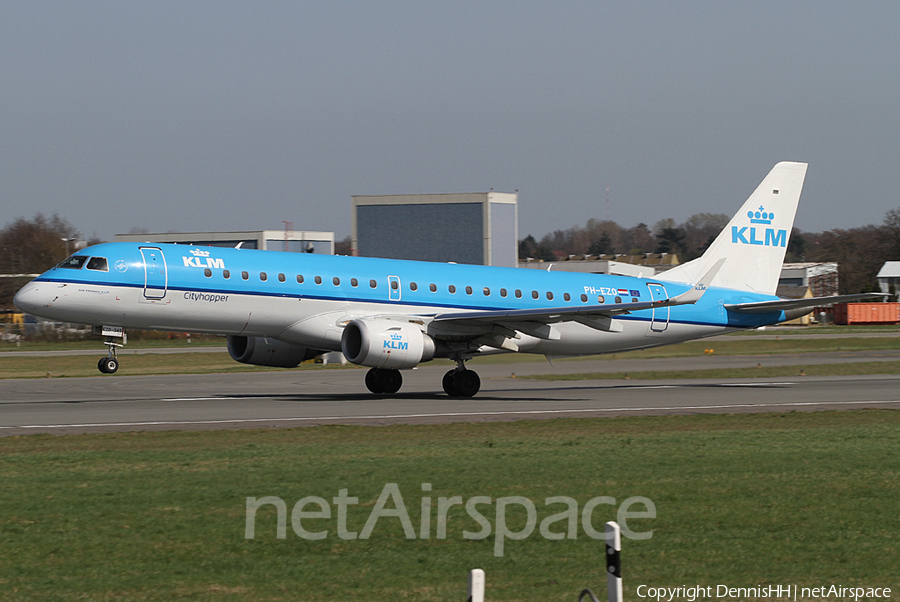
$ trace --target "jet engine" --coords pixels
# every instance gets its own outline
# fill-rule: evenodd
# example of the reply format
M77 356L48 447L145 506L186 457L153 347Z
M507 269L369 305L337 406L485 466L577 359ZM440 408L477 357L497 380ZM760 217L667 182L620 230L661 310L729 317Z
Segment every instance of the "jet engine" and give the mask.
M227 345L229 354L235 361L247 364L265 366L291 368L298 366L302 362L315 357L320 351L266 337L257 337L235 336L228 336Z
M345 326L341 340L342 351L347 360L355 364L378 368L395 369L411 368L422 362L432 360L435 352L435 341L412 324L384 320L358 319L350 322Z

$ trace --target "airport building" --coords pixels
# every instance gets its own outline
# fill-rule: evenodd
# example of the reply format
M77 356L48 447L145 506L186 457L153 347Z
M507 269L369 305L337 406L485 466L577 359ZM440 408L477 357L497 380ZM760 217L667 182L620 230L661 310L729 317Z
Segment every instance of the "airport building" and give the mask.
M198 246L235 247L239 245L243 248L295 252L313 252L321 254L334 254L334 233L317 231L273 230L261 231L213 232L131 234L117 234L115 238L117 242L142 242L188 244Z
M352 196L352 252L359 256L512 267L516 267L518 250L517 193L486 192L480 193L368 196Z
M880 288L880 292L892 294L891 289L892 285L894 289L893 294L900 290L900 261L886 261L883 265L876 277Z

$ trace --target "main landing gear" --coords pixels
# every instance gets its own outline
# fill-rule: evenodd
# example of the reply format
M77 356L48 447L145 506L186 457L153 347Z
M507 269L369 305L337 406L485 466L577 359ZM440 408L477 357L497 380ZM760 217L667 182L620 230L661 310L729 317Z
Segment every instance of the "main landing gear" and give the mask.
M461 369L457 368L449 371L445 374L442 380L443 389L450 397L472 397L480 390L480 379L476 372L463 368Z
M394 369L372 368L367 373L365 379L365 383L367 387L372 393L392 395L398 392L402 385L402 377L399 370Z
M450 397L472 397L479 391L481 382L477 373L464 367L464 360L458 360L458 366L445 374L442 380L443 389ZM400 371L395 369L371 368L366 374L365 383L370 392L381 395L393 395L399 391L403 381Z
M465 364L463 359L457 359L457 368L451 370L446 373L442 380L442 385L445 392L451 397L472 397L479 391L481 382L479 377L476 372L465 368Z

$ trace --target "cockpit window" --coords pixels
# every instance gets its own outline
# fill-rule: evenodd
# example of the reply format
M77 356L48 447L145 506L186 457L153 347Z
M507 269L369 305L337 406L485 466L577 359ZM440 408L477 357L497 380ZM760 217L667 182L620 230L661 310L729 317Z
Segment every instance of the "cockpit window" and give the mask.
M91 257L87 264L87 269L99 271L108 272L108 263L106 258L102 257Z
M58 268L75 269L81 269L89 258L85 256L79 256L71 256L62 262L58 264Z

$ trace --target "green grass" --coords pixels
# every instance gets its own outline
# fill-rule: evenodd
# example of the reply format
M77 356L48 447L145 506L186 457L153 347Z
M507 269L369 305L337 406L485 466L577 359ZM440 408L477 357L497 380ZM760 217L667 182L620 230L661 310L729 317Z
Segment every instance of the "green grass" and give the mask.
M450 496L524 496L537 504L539 522L562 506L545 507L546 496L572 496L580 506L595 496L648 497L656 506L657 518L630 521L635 531L654 530L650 540L622 542L626 599L636 599L636 585L677 586L686 584L746 586L777 584L900 587L896 566L900 538L900 411L871 411L534 421L426 426L351 427L0 438L0 597L4 600L464 600L467 570L478 567L486 570L489 600L574 600L582 587L591 586L603 596L602 543L586 537L580 525L577 538L549 542L536 533L522 541L506 541L504 557L493 556L494 538L478 541L463 538L462 531L479 527L458 505L451 511L446 539L406 539L397 519L381 518L369 540L344 541L335 535L335 519L305 519L308 530L329 529L326 540L300 539L289 526L286 539L276 539L273 507L259 510L255 540L244 539L246 497L278 496L290 507L305 495L331 500L342 488L361 502L349 508L348 527L360 532L385 483L397 483L416 530L419 525L421 497ZM614 506L600 505L593 516L596 526L615 517ZM524 513L512 513L511 528L521 528ZM493 506L481 506L493 526ZM432 483L432 492L422 493L421 483Z
M194 335L189 339L182 335L174 335L171 339L163 333L149 332L145 335L152 338L141 338L140 333L137 337L130 334L126 349L190 348L201 347L225 347L227 343L226 338L207 335ZM0 342L0 358L4 352L38 351L104 350L103 337L91 336L83 340L63 341L42 341L30 342L26 341L17 343L8 341Z
M707 355L710 350L716 355L771 355L775 354L900 349L900 337L890 337L827 339L812 337L808 339L753 340L743 336L706 341L701 341L631 352L553 360L561 362L586 360L601 361L620 359L643 359L677 357L694 357ZM120 353L121 367L118 376L136 375L253 372L274 369L235 363L226 353L168 354L133 354L134 348L129 345ZM97 360L106 353L98 344L96 357L79 355L44 357L0 356L0 379L17 378L74 377L97 376ZM468 365L531 363L547 361L543 356L526 354L508 354L475 358ZM654 378L700 378L725 377L716 371L709 371L708 377L687 372L669 373ZM807 374L855 374L856 372L839 372L840 365L818 367L819 372L811 372L807 370ZM741 376L784 375L750 370ZM784 368L789 374L798 373L800 366ZM300 369L314 369L322 367L308 362ZM574 379L570 375L547 378ZM183 341L179 341L181 347L190 347ZM618 378L622 376L604 376L601 378ZM451 362L436 360L450 366ZM875 371L866 373L896 373ZM889 365L884 370L894 370ZM596 378L588 375L582 378ZM340 367L332 364L329 368Z
M116 376L225 373L273 371L282 369L248 365L235 362L227 353L159 354L141 354L133 355L127 352L119 354L120 369ZM10 357L0 357L0 379L19 378L55 378L100 376L97 366L97 360L106 355L104 351L98 351L97 356ZM295 369L321 369L326 367L311 363L306 363ZM341 366L329 365L328 369Z

